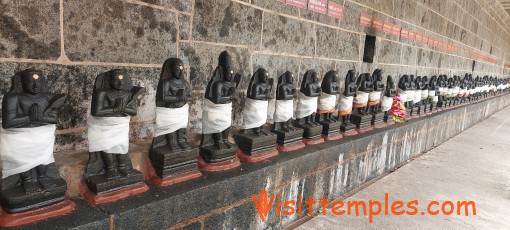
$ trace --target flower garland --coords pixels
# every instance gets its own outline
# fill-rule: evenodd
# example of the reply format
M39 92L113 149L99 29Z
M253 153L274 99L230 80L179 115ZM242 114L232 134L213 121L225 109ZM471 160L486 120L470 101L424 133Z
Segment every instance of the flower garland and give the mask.
M391 109L389 111L390 114L393 115L393 119L394 121L399 123L404 122L406 122L406 110L404 104L401 100L399 96L395 96L393 99L393 101Z

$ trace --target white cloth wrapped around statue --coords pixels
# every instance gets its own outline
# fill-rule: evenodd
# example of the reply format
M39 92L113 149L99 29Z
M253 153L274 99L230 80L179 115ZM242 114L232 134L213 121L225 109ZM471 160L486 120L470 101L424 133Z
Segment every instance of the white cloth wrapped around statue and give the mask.
M103 117L89 116L87 120L87 134L89 145L89 152L93 152L102 151L107 153L124 154L128 153L129 147L129 128L130 116L118 117Z
M417 103L421 101L421 94L422 90L415 90L414 93L413 103Z
M407 98L406 102L413 102L414 100L415 94L415 90L408 90L407 93ZM404 100L401 101L404 102Z
M220 104L216 104L207 99L204 99L203 111L202 116L202 133L205 134L219 133L230 127L232 123L232 103Z
M2 163L2 178L6 178L6 177L27 171L39 165L47 165L52 163L55 161L53 155L56 125L52 124L42 126L27 128L12 128L6 129L0 128L0 159Z
M183 128L187 128L188 123L189 111L189 106L190 105L186 104L179 108L174 108L156 107L156 121L155 136L159 136L175 132L177 130Z
M306 117L316 112L318 103L317 97L309 97L305 95L301 92L299 92L298 97L298 102L296 110L296 118L301 118Z
M322 114L326 113L330 113L334 112L336 104L337 97L338 96L325 93L321 93L321 96L319 97L319 101L317 109L317 113Z
M382 96L384 97L383 98L381 104L381 110L384 112L389 111L391 109L393 102L393 97Z
M352 110L354 98L353 96L347 96L349 97L342 96L340 100L338 108L339 112L339 116L344 116L348 115L352 113Z
M294 109L293 106L293 101L292 99L290 100L276 100L275 103L275 111L273 119L273 122L286 122L292 118Z
M438 102L438 95L436 95L436 91L434 90L430 90L428 91L428 95L432 100L434 102Z
M354 108L359 108L367 106L369 98L369 93L361 91L357 91L356 96L354 99L353 104L354 102Z
M408 100L408 91L402 90L400 89L401 88L397 89L397 94L400 98L402 103L403 102L407 102Z
M369 100L368 105L371 106L376 105L380 103L381 93L380 91L374 91L369 93Z
M243 124L240 129L249 129L259 127L265 124L267 120L268 101L264 100L256 100L248 98L246 98L243 115Z
M422 100L427 99L429 95L429 91L427 90L421 90L421 98Z

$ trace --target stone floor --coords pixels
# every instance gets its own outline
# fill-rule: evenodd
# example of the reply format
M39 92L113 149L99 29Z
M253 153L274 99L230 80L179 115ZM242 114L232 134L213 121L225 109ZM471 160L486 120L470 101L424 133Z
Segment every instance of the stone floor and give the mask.
M303 230L308 229L510 229L510 107L509 107L426 153L420 157L343 201L358 200L378 200L383 202L385 193L388 193L390 202L396 200L406 201L419 200L419 214L414 216L407 216L381 215L373 217L373 223L369 223L368 217L351 215L332 216L330 212L327 216L319 215L298 227ZM476 216L457 216L455 212L449 216L441 214L435 216L427 215L421 215L421 211L427 210L427 204L433 200L441 202L449 200L455 203L459 200L473 200L476 204Z

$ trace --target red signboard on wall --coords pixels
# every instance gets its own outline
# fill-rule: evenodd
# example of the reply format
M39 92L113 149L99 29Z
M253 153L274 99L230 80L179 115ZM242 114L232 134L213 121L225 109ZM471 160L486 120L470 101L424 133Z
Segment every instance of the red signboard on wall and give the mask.
M408 38L409 36L409 30L406 28L402 28L400 34L401 37L404 38Z
M384 22L383 27L383 31L386 33L390 33L392 32L393 24L386 22Z
M377 30L382 30L383 28L383 20L378 18L374 18L373 20L372 27L373 28Z
M343 18L343 6L341 5L330 1L329 3L328 1L328 16L334 17L337 18Z
M360 16L360 24L361 26L370 27L372 26L372 22L373 20L372 16L369 15L364 13L361 13Z
M326 9L327 1L328 0L309 0L308 7L309 10L323 14L326 14L327 12L327 7Z
M410 40L415 40L416 38L416 32L412 31L411 29L408 34L410 34L408 36Z
M306 9L307 7L307 0L286 0L286 3L291 5Z

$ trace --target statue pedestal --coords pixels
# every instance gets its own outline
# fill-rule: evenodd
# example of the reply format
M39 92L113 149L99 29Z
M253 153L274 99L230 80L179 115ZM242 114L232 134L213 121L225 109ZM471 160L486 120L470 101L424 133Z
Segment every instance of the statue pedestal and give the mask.
M232 143L229 143L230 147L225 147L221 149L219 149L213 144L199 147L199 154L205 163L219 163L228 161L236 157L236 151L238 147L238 146Z
M343 123L340 127L341 134L345 137L349 136L353 136L357 134L358 134L355 129L356 127L355 125L349 122L350 123L344 124Z
M372 116L371 125L375 128L382 128L386 126L387 124L383 121L385 120L385 116L383 112L377 112L379 113L374 113Z
M66 215L70 213L75 210L75 205L71 200L65 199L64 201L45 207L33 210L20 213L15 213L13 214L0 210L0 228L15 227L20 226L31 223L41 220L48 219L54 217Z
M419 110L420 108L420 116L425 116L429 115L427 113L427 106L428 104L421 102L424 104L420 105Z
M212 163L208 163L204 160L202 156L199 156L198 161L198 165L200 170L209 172L213 172L229 170L240 166L240 162L239 158L235 155L227 160Z
M321 136L323 128L323 126L321 125L303 125L296 122L295 126L303 129L303 133L302 137L303 139L303 143L310 145L318 144L324 142L324 140Z
M121 189L128 188L132 186L138 186L139 182L143 184L144 179L144 175L140 172L136 170L132 169L127 169L128 173L125 177L121 176L116 177L112 178L108 178L103 174L90 176L85 179L85 183L91 192L98 195L116 191Z
M364 133L374 129L373 128L371 125L372 119L372 115L367 114L367 115L356 114L352 114L351 117L351 121L356 127L356 131L359 133Z
M264 160L268 158L276 156L278 152L275 147L277 140L277 135L273 133L268 130L264 130L267 134L260 133L260 135L255 134L248 130L244 133L236 133L233 138L238 146L238 149L236 153L239 158L244 161L251 162L256 162Z
M331 140L337 140L342 138L343 137L341 133L340 132L341 122L335 119L331 119L333 120L321 120L317 122L322 125L322 133L321 137L326 140L330 141Z
M191 171L197 171L197 165L196 165L198 153L198 148L194 148L187 150L172 150L166 145L157 147L151 148L149 152L149 158L153 168L157 177L162 178L174 175Z
M297 150L305 147L305 145L302 141L303 135L303 130L299 128L294 128L294 130L290 130L288 131L282 129L280 130L271 131L277 135L277 145L276 147L279 151L286 152Z
M8 213L20 213L42 208L64 201L66 197L67 185L65 180L60 177L54 163L51 163L47 169L47 173L51 170L55 177L47 180L53 184L52 188L47 188L43 191L40 189L29 194L26 194L23 188L20 184L3 189L0 194L1 203L4 211ZM2 180L2 186L8 186L8 184L15 184L19 177L18 175L13 175ZM31 170L32 178L37 178L36 172L35 168ZM37 184L38 187L39 185L36 179L33 183Z
M201 176L202 175L197 166L196 161L197 163L197 158L194 158L192 164L176 165L174 163L173 167L161 167L158 169L155 168L155 165L152 159L145 161L148 169L148 177L147 179L157 186L162 187L169 186L178 183L193 179ZM166 155L171 155L170 153Z
M385 113L384 117L384 121L388 127L388 125L392 125L396 123L395 122L393 119L393 115L390 115L388 112L387 114Z
M129 186L120 188L112 191L97 194L93 192L85 185L80 185L80 190L82 194L83 199L89 203L93 205L98 205L106 203L114 202L121 199L148 191L148 186L142 182L131 184Z

